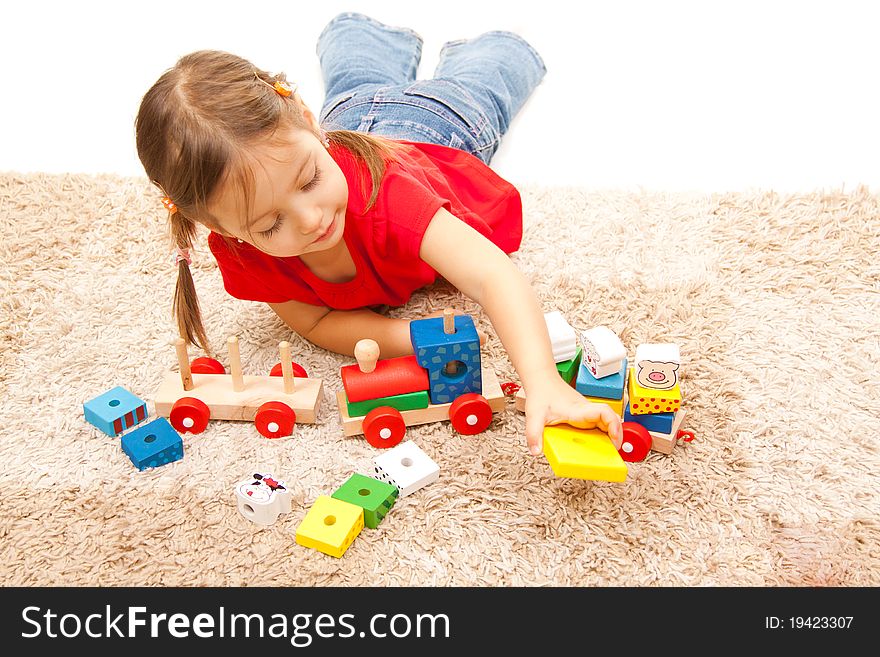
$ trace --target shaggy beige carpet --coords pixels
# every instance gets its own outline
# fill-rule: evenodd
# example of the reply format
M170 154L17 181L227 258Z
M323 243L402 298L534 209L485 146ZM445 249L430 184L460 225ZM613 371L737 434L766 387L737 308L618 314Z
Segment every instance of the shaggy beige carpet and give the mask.
M294 530L318 494L329 494L353 472L369 473L376 453L361 437L343 437L334 402L340 366L353 361L310 346L289 333L268 307L229 298L203 241L193 266L210 336L216 347L238 334L246 374L264 374L277 359L277 342L290 338L297 360L326 385L317 425L299 425L293 438L266 440L250 424L216 421L200 436L185 435L183 461L138 473L114 440L84 422L81 403L118 384L148 401L174 359L170 302L174 280L161 203L147 181L135 178L4 174L0 178L2 345L0 352L0 579L4 585L267 585L686 586L879 585L880 571L877 368L880 363L880 199L866 190L784 196L769 192L709 195L523 188L527 236L515 260L532 280L546 310L559 309L577 329L605 323L617 331L632 355L639 342L674 341L681 345L684 405L696 440L632 465L623 484L555 478L545 459L528 456L522 416L509 404L482 436L460 437L445 422L411 428L408 435L442 466L439 481L398 502L377 530L364 530L341 560L294 544ZM262 467L287 480L293 491L293 511L266 529L237 514L232 484ZM453 305L472 313L490 338L483 354L503 382L517 379L484 314L447 284L440 282L391 314L414 317Z

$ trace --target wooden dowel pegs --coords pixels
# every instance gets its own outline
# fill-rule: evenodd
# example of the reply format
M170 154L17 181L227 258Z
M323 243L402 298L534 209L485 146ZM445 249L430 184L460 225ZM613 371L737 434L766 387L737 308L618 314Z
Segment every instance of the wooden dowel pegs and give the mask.
M230 370L232 379L233 391L240 392L244 390L244 385L238 340L236 336L230 336L227 340L228 352L230 364Z
M174 342L176 352L178 361L182 385L185 391L189 391L193 389L193 384L186 344L184 338L177 338Z
M362 339L356 343L354 352L360 371L364 373L369 373L374 371L380 352L379 347L377 342L371 339Z
M450 308L446 308L443 313L443 326L444 334L450 335L456 333L454 317L454 310ZM450 376L456 375L458 371L457 363L454 361L449 361L445 367L445 373Z
M290 345L286 340L279 344L284 390L285 394L292 394L295 388Z
M443 329L445 334L453 334L457 331L455 329L454 314L454 310L450 308L446 308L443 313Z

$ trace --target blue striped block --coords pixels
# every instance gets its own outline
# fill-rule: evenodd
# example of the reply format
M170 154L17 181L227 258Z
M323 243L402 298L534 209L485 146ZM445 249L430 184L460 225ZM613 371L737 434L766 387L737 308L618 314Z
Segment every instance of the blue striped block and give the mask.
M133 427L143 421L148 415L146 404L143 400L120 386L114 388L83 404L84 416L87 421L111 437L116 437L126 429Z

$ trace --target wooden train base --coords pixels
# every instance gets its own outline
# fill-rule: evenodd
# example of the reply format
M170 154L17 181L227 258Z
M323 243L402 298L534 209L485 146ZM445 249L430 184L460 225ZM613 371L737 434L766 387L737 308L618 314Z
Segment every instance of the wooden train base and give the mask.
M231 374L191 372L185 342L181 338L175 342L180 372L168 371L155 394L155 408L158 415L169 418L173 426L180 432L201 433L210 419L253 421L261 434L270 438L292 435L294 423L315 423L320 402L323 396L323 382L319 379L294 377L289 344L285 342L279 343L282 376L254 376L242 374L237 339L233 337L228 342Z

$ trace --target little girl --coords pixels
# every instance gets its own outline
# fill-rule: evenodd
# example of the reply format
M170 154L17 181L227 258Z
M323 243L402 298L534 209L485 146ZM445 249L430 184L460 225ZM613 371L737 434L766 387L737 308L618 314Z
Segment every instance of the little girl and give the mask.
M527 280L506 255L520 248L523 212L518 191L487 166L510 122L546 72L541 58L521 37L504 31L445 44L433 79L415 81L422 43L416 32L389 27L359 14L342 14L330 22L319 38L317 49L326 86L326 101L318 120L283 74L271 75L238 56L205 50L182 57L144 96L136 121L137 152L148 176L162 191L178 253L178 280L174 308L183 338L206 349L207 342L189 269L189 252L199 223L210 229L209 246L219 265L226 290L236 298L266 302L292 330L318 346L351 356L358 339L376 339L385 358L412 353L407 320L388 318L370 307L404 305L414 291L442 276L484 308L526 390L526 438L532 454L541 454L543 425L558 422L605 429L619 448L621 437L620 419L605 405L592 404L562 380L557 371L542 310Z

